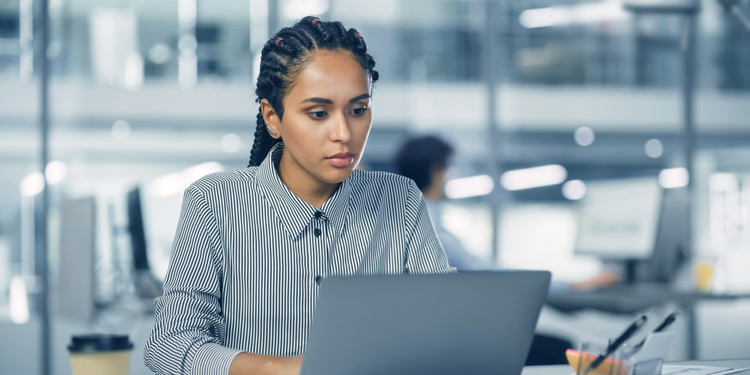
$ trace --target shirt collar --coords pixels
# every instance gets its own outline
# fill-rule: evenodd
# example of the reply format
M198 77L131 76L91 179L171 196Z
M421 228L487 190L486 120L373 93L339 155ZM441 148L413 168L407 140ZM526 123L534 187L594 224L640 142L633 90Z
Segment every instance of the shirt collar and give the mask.
M280 178L276 168L280 162L283 151L283 143L280 142L273 146L269 153L259 167L256 175L256 179L259 190L266 197L276 216L281 222L287 233L292 239L296 239L303 230L314 218L317 211L321 211L323 216L329 220L336 233L340 235L345 227L347 214L349 210L349 199L351 192L351 184L349 179L342 182L332 196L318 209L302 200L289 190Z

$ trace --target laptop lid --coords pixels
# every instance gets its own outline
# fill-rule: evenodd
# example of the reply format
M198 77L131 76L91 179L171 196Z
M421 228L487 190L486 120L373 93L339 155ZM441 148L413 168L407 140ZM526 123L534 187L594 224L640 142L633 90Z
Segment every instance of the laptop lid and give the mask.
M432 375L465 373L519 375L528 354L537 320L549 286L550 273L545 271L502 271L498 272L476 272L442 275L416 275L329 277L322 282L315 313L302 366L301 375L368 374L428 374Z

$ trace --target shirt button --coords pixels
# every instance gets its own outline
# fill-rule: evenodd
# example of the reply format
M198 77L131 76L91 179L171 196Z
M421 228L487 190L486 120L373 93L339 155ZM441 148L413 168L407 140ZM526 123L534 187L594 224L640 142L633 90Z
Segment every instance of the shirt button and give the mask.
M316 211L314 215L314 216L316 219L320 219L322 216L322 212L320 211Z
M318 284L319 285L322 279L323 278L319 275L315 277L315 281L317 285Z
M320 236L322 232L321 231L320 229L316 228L314 231L315 236L318 237Z

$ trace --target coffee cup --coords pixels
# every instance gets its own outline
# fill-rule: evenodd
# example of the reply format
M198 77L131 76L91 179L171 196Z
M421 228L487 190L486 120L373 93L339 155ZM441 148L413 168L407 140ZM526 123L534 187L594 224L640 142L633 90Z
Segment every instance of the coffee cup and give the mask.
M74 335L68 347L71 355L72 375L127 375L129 371L130 356L133 346L127 335L105 334L89 334L85 335Z

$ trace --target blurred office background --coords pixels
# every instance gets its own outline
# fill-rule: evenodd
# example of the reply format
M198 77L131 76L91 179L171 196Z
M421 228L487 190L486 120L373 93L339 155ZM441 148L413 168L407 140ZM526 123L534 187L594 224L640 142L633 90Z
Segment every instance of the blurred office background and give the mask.
M49 43L45 52L49 62L49 164L41 168L40 97L41 17L39 0L1 0L0 5L0 333L0 362L19 373L38 373L41 360L35 250L44 233L39 233L44 168L48 185L48 244L54 369L57 374L69 373L65 344L71 333L102 331L130 333L136 345L131 373L143 373L141 351L152 322L148 299L166 272L183 190L190 182L208 173L246 167L255 125L254 81L261 47L274 31L310 13L341 22L362 32L380 73L373 100L374 124L362 165L369 169L394 171L392 159L397 148L409 137L433 133L451 142L456 149L440 220L475 255L506 268L549 269L560 282L579 282L600 273L606 261L616 258L622 279L628 278L626 264L634 265L636 283L678 283L694 290L694 272L709 264L712 278L705 293L733 295L750 294L750 97L750 36L716 0L703 0L695 17L694 146L683 122L685 21L679 14L630 13L620 1L340 0L49 0ZM699 359L750 357L750 300L737 300L699 302L695 307ZM587 309L566 313L549 306L543 311L538 330L561 335L573 342L616 335L634 316ZM630 210L642 245L632 253L606 254L584 238L586 231L631 230L607 228L608 211ZM691 357L684 324L677 324L678 340L670 352L671 360ZM629 205L597 206L592 193L627 197ZM653 306L648 312L662 315L675 305Z

